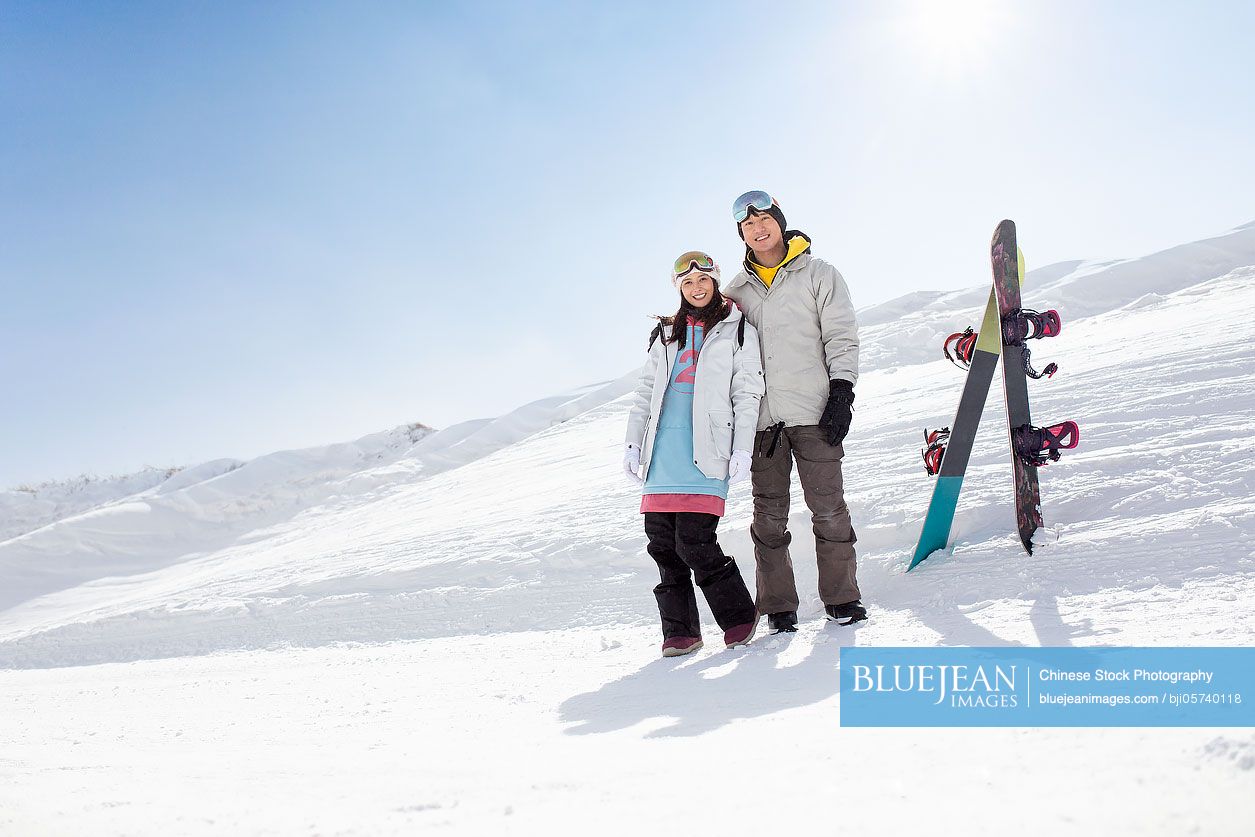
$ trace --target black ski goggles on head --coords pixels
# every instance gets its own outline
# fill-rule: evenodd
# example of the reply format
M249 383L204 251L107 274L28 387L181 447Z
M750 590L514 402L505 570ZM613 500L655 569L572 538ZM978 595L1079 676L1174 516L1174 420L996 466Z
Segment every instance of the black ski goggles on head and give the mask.
M701 251L689 251L677 258L673 266L672 276L673 280L678 280L695 270L713 274L716 270L716 263L712 257Z
M755 190L743 194L734 201L733 208L734 220L739 223L744 221L748 216L751 208L764 213L774 205L778 205L771 195L761 190Z

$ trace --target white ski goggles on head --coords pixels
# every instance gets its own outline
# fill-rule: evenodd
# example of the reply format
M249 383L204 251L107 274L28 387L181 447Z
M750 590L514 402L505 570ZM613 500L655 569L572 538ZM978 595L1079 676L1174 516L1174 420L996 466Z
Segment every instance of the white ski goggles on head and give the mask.
M774 205L779 205L770 194L760 190L755 190L743 194L734 201L733 208L734 220L739 223L744 221L748 216L751 208L765 213Z
M683 279L694 271L702 272L711 276L717 286L720 275L719 267L713 258L704 252L700 251L689 251L676 258L671 275L674 286L678 287Z

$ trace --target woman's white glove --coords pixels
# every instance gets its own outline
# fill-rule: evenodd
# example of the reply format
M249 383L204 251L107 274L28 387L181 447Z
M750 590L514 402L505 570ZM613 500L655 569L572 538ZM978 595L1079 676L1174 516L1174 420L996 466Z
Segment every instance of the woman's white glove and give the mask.
M740 482L749 477L752 463L752 457L749 452L742 450L734 450L729 461L729 485Z
M641 452L640 448L632 444L628 444L625 449L623 461L623 468L626 475L633 483L638 485L643 484L643 480L638 474L641 462Z

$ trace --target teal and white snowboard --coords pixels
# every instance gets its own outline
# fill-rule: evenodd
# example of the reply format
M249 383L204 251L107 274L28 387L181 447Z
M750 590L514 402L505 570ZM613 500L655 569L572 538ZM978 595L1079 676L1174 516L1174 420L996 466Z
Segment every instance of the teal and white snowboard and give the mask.
M947 545L964 477L977 431L1002 349L1002 343L998 299L991 289L957 411L951 429L919 540L908 569L912 569L931 554ZM1018 262L1019 278L1023 282L1023 257L1019 254Z

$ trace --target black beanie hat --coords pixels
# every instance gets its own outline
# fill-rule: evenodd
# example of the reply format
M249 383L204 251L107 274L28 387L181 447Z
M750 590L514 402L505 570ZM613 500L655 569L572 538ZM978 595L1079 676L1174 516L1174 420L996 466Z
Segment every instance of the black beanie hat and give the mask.
M785 217L779 206L773 202L773 203L767 210L761 211L751 207L749 211L750 215L766 214L772 217L779 225L782 237L783 239L787 229L787 225ZM737 222L738 235L744 242L744 237L741 228L743 222Z

